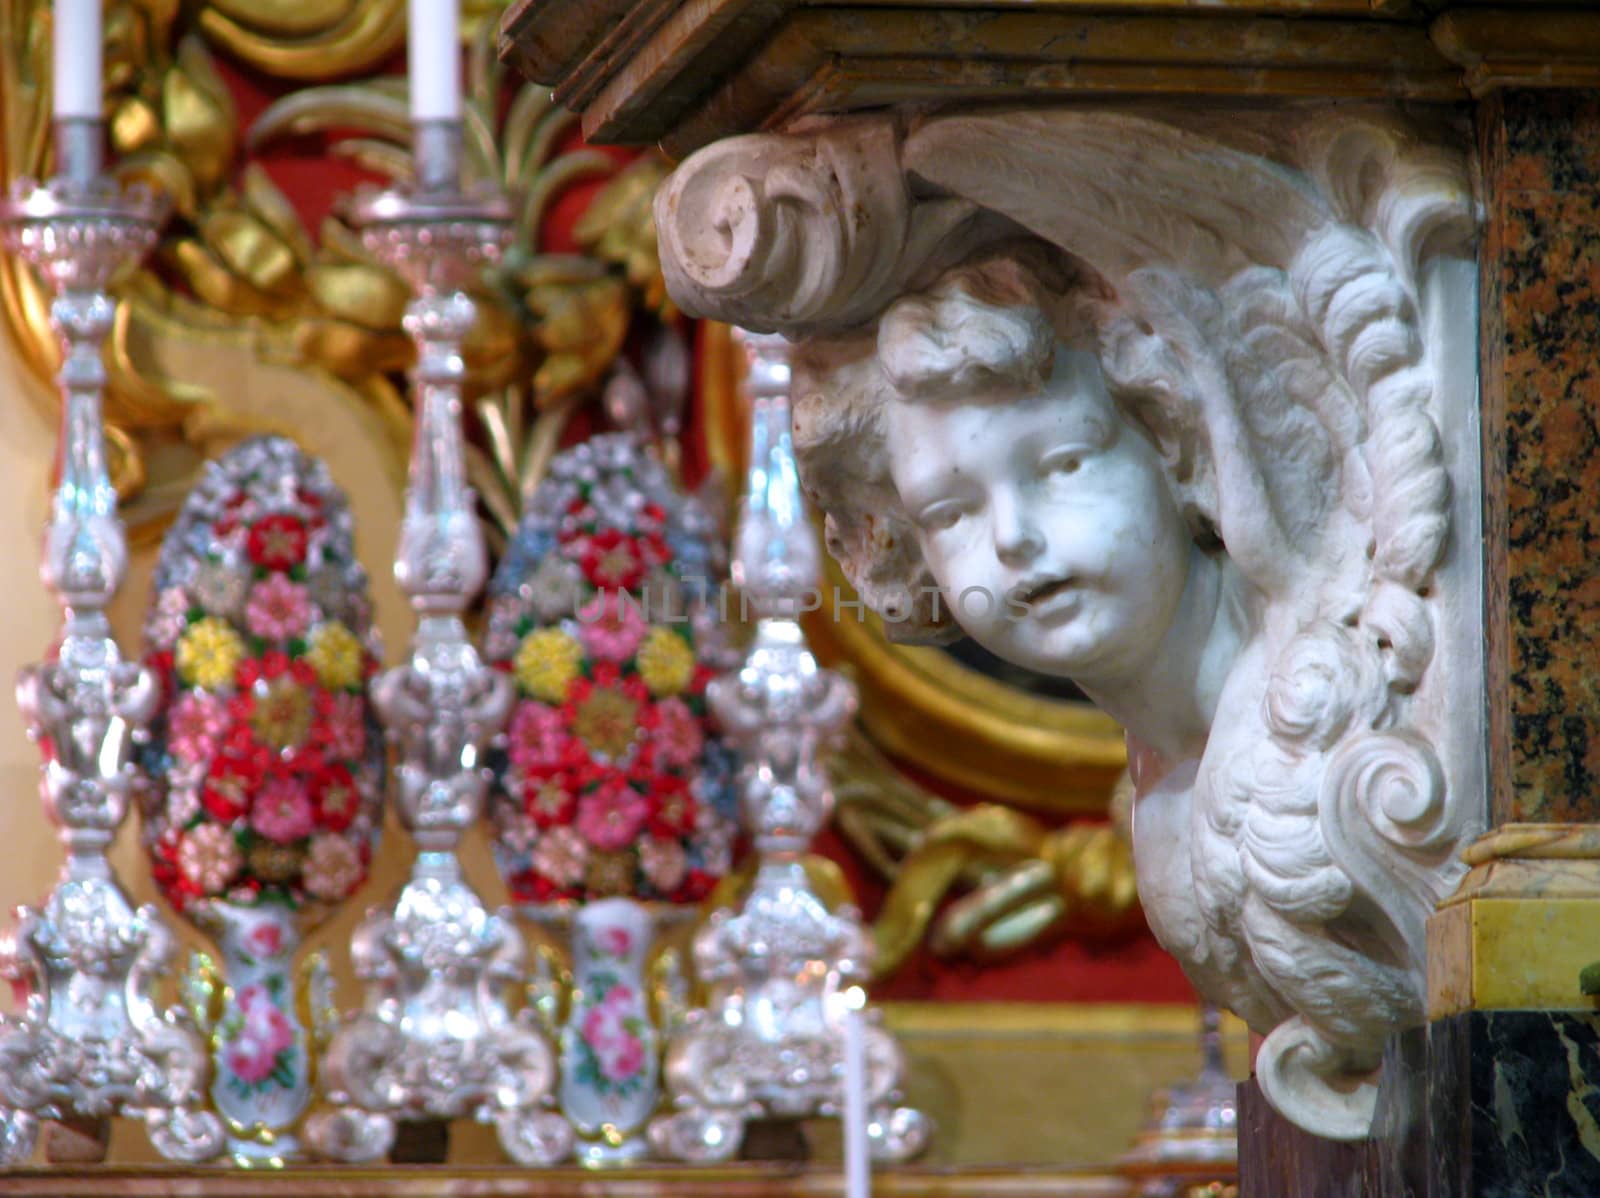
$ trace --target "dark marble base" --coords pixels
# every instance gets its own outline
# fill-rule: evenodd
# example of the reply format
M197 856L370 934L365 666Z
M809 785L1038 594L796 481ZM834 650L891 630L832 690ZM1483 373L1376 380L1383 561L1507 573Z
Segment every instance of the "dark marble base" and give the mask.
M1425 1188L1413 1191L1418 1198L1589 1198L1600 1195L1600 1015L1592 1012L1472 1012L1438 1021L1427 1028L1428 1169Z
M1240 1086L1241 1198L1600 1198L1600 1013L1504 1011L1466 1013L1393 1038L1385 1057L1373 1138L1359 1146L1319 1140L1289 1125L1268 1108L1253 1082Z

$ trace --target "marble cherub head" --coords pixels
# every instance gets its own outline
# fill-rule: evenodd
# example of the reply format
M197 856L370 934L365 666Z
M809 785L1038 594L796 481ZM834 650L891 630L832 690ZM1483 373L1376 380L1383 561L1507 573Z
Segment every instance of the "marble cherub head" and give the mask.
M1214 621L1221 565L1208 496L1204 438L1151 367L1151 336L1046 250L1022 245L960 266L884 311L871 346L843 350L853 360L810 363L829 378L827 390L800 388L795 410L796 444L813 498L827 512L829 548L901 639L940 639L959 628L1001 658L1041 672L1072 678L1141 738L1174 754L1194 754L1203 743L1219 679L1175 678L1171 661L1195 662ZM1171 693L1151 696L1152 683Z

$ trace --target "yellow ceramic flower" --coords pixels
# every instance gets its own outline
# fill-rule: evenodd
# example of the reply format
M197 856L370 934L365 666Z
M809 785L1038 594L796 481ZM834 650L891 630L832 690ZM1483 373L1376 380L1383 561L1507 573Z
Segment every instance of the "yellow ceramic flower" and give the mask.
M221 689L232 682L236 667L245 654L245 646L236 631L224 620L214 617L206 617L191 625L177 643L175 663L178 674L187 684L211 690Z
M668 628L658 626L652 629L636 657L638 672L653 695L663 697L677 694L687 686L692 676L694 661L693 652L683 638Z
M580 740L595 751L613 759L622 756L630 746L637 731L638 703L616 690L604 687L596 689L577 706L574 716L573 727Z
M322 685L331 690L343 690L359 686L362 679L362 647L357 637L339 620L330 620L318 625L311 633L306 658L315 670Z
M251 724L259 739L270 746L281 749L295 748L303 744L310 730L312 713L311 697L303 687L288 676L282 676L266 684L264 691L256 694Z
M583 656L582 648L575 639L558 629L546 628L530 632L523 640L513 660L515 676L523 692L546 702L558 703L565 699L569 684L579 673Z

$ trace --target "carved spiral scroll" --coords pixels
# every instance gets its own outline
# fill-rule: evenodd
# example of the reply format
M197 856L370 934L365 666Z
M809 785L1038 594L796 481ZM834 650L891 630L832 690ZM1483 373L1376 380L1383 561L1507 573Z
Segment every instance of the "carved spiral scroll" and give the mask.
M656 195L655 216L664 276L675 300L688 314L721 320L754 330L794 333L823 326L843 327L872 317L902 288L907 278L947 245L947 236L969 219L974 206L961 201L915 204L899 164L899 134L890 119L848 121L807 137L755 134L715 142L686 160Z

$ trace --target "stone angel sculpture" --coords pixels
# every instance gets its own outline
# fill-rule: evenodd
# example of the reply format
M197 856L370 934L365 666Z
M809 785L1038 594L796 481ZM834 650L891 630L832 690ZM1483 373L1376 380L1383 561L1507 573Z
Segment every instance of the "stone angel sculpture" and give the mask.
M1256 1070L1270 1101L1307 1130L1343 1139L1367 1134L1387 1035L1424 1021L1425 918L1460 878L1459 851L1483 824L1481 618L1478 612L1473 213L1458 130L1419 130L1387 113L1160 115L1079 109L927 116L907 130L890 119L841 121L800 136L756 135L716 144L686 161L656 200L668 281L684 309L798 337L793 434L807 493L826 516L827 547L893 636L932 642L965 632L1001 658L1071 679L1126 728L1136 790L1135 849L1140 895L1154 931L1203 991L1265 1035Z

